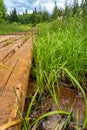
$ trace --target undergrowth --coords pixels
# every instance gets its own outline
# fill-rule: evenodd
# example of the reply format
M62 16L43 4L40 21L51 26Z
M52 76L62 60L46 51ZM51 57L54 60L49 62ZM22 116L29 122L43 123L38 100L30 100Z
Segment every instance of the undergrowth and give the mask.
M78 18L72 18L74 17L66 19L58 20L52 22L47 25L46 24L42 26L40 25L38 28L38 35L36 39L35 41L34 39L34 57L32 71L31 70L32 77L35 77L36 79L36 84L39 95L38 99L40 99L41 98L44 91L48 93L49 92L53 98L53 99L57 106L59 112L59 103L56 96L55 89L55 85L57 86L59 94L60 94L60 85L61 87L60 81L61 79L61 82L66 82L66 80L70 81L69 85L73 84L72 85L77 91L81 91L83 95L86 105L86 113L83 125L83 127L84 129L87 125L87 100L85 92L86 86L85 86L87 79L86 74L87 76L87 36L86 32L87 30L87 26L83 20L84 19L80 19L80 23ZM34 101L35 95L34 98L32 100L30 105L26 116L29 116L32 105ZM50 113L48 114L46 116L46 114L36 119L33 124L38 122L38 121L44 117L54 113ZM78 126L75 127L78 129ZM61 113L64 114L64 112Z
M7 34L20 32L27 31L31 28L29 25L22 25L15 22L16 23L10 24L4 23L6 24L1 23L0 26L0 34Z
M79 21L75 21L75 19L73 19L73 22L68 22L67 25L65 20L65 22L61 21L61 27L60 25L60 21L56 21L52 23L47 27L43 27L39 29L38 38L37 42L35 42L34 47L35 45L34 54L34 62L35 66L34 68L36 75L37 82L40 87L40 91L41 90L43 89L44 75L44 71L47 75L48 78L50 74L53 71L57 72L55 77L60 77L64 79L67 77L66 73L60 68L63 67L67 68L78 81L82 84L85 84L83 83L82 82L82 77L85 78L85 74L87 73L87 37L86 33L84 34L85 31L81 22L80 24Z

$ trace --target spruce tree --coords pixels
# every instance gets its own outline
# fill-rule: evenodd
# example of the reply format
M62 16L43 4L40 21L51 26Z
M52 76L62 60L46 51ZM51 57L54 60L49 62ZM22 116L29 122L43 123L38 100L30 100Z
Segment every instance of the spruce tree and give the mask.
M15 7L14 9L10 14L10 20L11 24L13 22L18 22L19 21L18 18L17 12Z
M5 19L6 15L6 8L4 4L3 0L0 0L0 19Z
M67 0L66 0L65 5L65 11L64 16L69 17L70 17L72 13L72 9L70 7L67 2Z
M79 0L74 0L73 11L73 15L77 15L78 11L78 6L79 8L78 1Z
M58 17L58 8L56 2L55 3L55 7L54 8L52 17L55 19Z
M81 5L83 12L83 16L87 15L87 0L82 0L82 5Z

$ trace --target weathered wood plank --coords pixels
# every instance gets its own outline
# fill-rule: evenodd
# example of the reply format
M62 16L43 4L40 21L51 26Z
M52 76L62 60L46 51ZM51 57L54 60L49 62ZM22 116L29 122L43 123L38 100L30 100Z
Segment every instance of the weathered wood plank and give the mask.
M6 66L11 69L10 70L2 66L0 70L0 80L1 78L0 85L0 90L1 88L0 95L0 125L2 125L10 121L12 121L18 118L18 113L17 111L21 109L19 108L23 108L21 110L22 113L23 111L26 96L27 88L27 87L29 75L32 59L33 48L32 44L32 40L30 38L14 55L13 57L6 61L5 66ZM16 130L16 127L10 129L14 130L14 129ZM19 102L18 104L18 100L19 99L20 103L21 101L21 106ZM17 125L17 130L18 130L19 125L18 127ZM19 98L17 99L17 96ZM15 93L14 91L15 89Z

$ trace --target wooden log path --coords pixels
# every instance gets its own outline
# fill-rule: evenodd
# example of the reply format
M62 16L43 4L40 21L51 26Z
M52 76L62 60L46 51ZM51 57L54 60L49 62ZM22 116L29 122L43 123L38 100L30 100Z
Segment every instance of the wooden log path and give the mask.
M0 126L5 125L3 124L7 123L11 121L16 121L14 120L19 119L19 116L18 111L23 112L25 101L27 90L28 83L30 70L32 61L33 53L33 47L32 42L31 33L29 34L23 33L25 34L13 35L0 36ZM20 130L19 125L12 127L7 130ZM2 130L1 128L0 130Z

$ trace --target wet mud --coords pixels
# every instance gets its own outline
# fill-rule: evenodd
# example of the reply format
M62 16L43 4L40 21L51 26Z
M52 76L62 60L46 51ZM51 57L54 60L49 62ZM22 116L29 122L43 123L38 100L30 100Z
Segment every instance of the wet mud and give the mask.
M82 130L82 128L84 120L85 114L85 110L86 108L84 99L81 93L79 93L77 94L76 90L68 88L69 87L63 86L60 88L60 92L58 92L58 88L56 87L55 86L55 90L57 98L59 104L58 108L55 102L50 94L46 95L43 95L42 98L41 102L35 104L32 109L31 114L32 115L30 115L32 119L35 118L33 119L37 118L42 115L48 112L54 111L57 110L61 110L65 111L70 112L70 121L68 122L66 127L65 130L76 130L76 125L78 125L79 130ZM52 115L48 117L41 120L37 129L35 130L60 130L58 129L63 130L61 129L64 128L64 125L66 121L67 120L67 116L65 115ZM35 80L34 80L30 78L29 85L30 91L32 94L32 89L35 85ZM27 106L29 105L30 101L30 97L29 94L26 100L25 111L26 112L27 110ZM59 127L62 126L62 128L60 129ZM37 94L37 100L38 98L39 94L38 96ZM28 91L29 93L29 90ZM63 123L64 121L64 124ZM59 123L59 126L58 125Z

